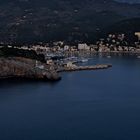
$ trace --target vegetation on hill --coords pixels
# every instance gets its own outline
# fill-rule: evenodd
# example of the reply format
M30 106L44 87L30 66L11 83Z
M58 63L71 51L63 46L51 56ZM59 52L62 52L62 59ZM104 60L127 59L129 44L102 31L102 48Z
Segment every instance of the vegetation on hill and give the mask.
M44 55L40 54L38 54L34 51L33 50L31 51L25 50L14 48L2 47L4 48L0 48L0 57L21 57L33 59L43 62L45 62L45 58Z
M110 26L112 26L124 20L128 19L132 19L132 20L136 17L140 18L140 5L125 4L116 2L112 0L12 0L14 1L8 0L0 0L0 43L29 43L44 42L60 40L65 40L69 42L87 41L91 42L97 39L104 34L110 30ZM136 30L140 30L139 26Z

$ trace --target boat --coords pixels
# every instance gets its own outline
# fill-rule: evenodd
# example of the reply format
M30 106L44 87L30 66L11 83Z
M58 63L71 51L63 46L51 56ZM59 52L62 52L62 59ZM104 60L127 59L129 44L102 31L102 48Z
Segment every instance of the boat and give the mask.
M81 62L88 62L88 59L82 59Z
M80 62L84 62L82 63L88 62L88 59L84 58L81 58L77 61Z
M67 60L77 60L78 58L74 56L70 57L68 57Z
M107 56L107 58L111 58L111 56Z
M51 54L46 54L46 57L49 58L53 59L54 60L59 60L64 58L64 55L60 53L55 53L57 54L49 53Z

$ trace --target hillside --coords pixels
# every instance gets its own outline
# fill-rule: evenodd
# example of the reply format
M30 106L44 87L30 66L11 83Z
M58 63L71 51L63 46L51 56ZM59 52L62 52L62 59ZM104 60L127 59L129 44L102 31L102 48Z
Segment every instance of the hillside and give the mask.
M120 21L110 26L109 29L107 27L106 30L103 31L108 34L111 33L123 33L127 36L128 42L132 42L137 41L137 37L133 35L135 34L134 33L137 31L140 31L140 18L134 18L132 19L128 19Z
M44 42L58 40L65 40L70 42L73 41L93 41L100 37L100 36L105 34L106 32L110 30L110 26L112 26L124 20L136 18L140 18L140 5L135 5L119 3L111 0L63 0L12 0L14 1L8 0L4 0L0 2L0 41L3 43L29 43Z

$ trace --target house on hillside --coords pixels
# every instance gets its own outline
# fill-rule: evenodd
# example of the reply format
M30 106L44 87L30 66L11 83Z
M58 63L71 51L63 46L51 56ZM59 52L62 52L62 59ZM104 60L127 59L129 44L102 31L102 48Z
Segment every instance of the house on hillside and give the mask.
M140 41L140 32L135 32L135 34L138 38L138 41Z
M78 50L90 50L90 47L85 43L81 44L78 44Z

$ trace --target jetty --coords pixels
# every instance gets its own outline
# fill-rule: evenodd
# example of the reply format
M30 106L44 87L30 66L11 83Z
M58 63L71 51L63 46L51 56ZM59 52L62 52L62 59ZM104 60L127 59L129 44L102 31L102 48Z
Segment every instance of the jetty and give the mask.
M110 64L97 64L99 65L87 66L76 66L76 65L72 67L64 67L58 70L58 72L67 72L78 71L91 70L96 70L107 69L113 66Z

